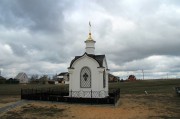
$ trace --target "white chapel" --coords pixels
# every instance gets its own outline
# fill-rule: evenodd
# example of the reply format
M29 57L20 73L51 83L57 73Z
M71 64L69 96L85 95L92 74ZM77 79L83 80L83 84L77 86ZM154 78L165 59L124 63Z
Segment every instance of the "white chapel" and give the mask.
M89 35L87 40L85 42L86 45L84 54L80 56L75 56L75 58L71 61L70 66L68 69L69 75L69 96L73 97L92 98L104 98L108 96L108 72L109 70L107 64L105 55L96 55L95 52L95 45L96 41L94 41L91 35L91 24L90 26Z

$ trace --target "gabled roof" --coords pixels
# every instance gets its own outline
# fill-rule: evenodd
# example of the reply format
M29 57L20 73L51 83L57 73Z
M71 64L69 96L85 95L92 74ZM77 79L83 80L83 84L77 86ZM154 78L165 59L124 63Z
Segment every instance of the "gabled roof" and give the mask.
M86 52L81 56L75 56L75 58L71 61L70 66L71 69L73 64L77 59L78 59L84 56L85 55L86 55L94 59L98 62L99 66L99 67L103 67L103 61L105 57L105 55L101 55L87 54Z
M114 75L110 73L108 73L109 78L110 77L114 77L119 78L119 77Z
M56 76L65 76L63 75L68 74L68 72L62 72Z
M28 78L26 74L27 73L21 72L14 78L17 79L28 79Z

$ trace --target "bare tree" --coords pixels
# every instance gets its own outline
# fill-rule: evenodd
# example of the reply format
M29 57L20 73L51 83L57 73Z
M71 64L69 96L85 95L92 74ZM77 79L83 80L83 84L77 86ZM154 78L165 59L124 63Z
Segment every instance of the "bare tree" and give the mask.
M38 80L39 77L38 74L33 74L30 79L32 81Z
M39 78L39 82L43 84L46 84L49 78L48 75L44 75Z
M53 74L52 80L56 81L57 79L57 74L55 74L54 76Z

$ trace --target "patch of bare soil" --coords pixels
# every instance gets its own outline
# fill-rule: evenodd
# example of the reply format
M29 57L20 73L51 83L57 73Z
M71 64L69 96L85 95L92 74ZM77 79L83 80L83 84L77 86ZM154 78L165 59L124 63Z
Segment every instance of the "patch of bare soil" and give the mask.
M41 103L31 103L33 104L28 104L21 107L15 109L6 113L0 117L2 119L50 119L54 118L53 119L57 117L59 118L63 117L67 117L68 116L63 114L63 112L67 109L65 108L61 108L56 106L56 105Z
M0 108L11 104L15 102L20 100L20 96L15 96L17 95L13 96L0 96Z
M69 118L78 119L179 119L180 117L180 108L179 97L176 97L172 95L164 95L158 94L160 95L122 95L120 99L120 104L116 107L107 105L93 106L95 105L67 104L58 103L38 102L32 102L26 105L17 108L6 113L0 117L2 119L11 119L13 116L13 119L71 119Z

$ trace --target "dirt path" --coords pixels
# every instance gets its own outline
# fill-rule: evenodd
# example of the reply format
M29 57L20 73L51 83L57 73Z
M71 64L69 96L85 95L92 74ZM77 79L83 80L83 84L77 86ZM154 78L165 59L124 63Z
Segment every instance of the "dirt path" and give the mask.
M93 105L72 104L60 103L54 103L39 101L27 101L27 103L19 101L14 105L19 107L13 109L7 106L7 110L8 108L12 109L11 111L7 111L5 114L0 117L2 119L12 118L21 119L71 119L69 118L78 119L179 119L180 117L179 113L180 109L180 105L179 98L172 95L162 95L160 94L156 95L122 95L119 106L111 106L103 105L99 106ZM21 106L18 105L20 105L24 104L25 103L25 105Z
M28 101L23 100L19 100L21 101L18 101L9 105L5 106L0 108L0 114L15 108L15 107L20 106L26 103Z

